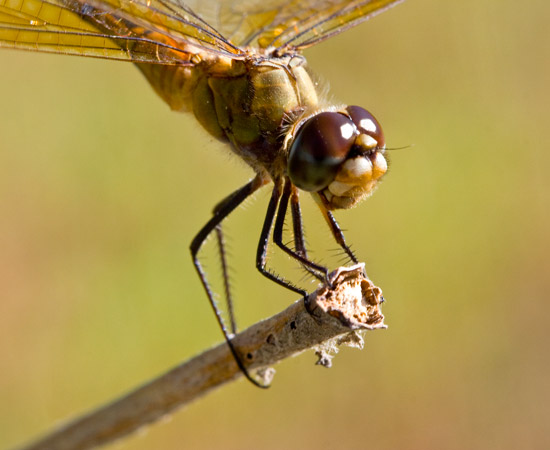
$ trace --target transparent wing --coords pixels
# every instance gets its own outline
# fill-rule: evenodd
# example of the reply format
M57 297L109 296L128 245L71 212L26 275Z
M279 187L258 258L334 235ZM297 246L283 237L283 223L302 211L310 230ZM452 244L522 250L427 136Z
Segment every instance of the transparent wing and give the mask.
M228 39L237 45L256 47L261 49L274 48L280 51L291 50L302 50L356 25L381 12L399 3L404 0L247 0L238 2L203 0L189 0L197 10Z
M191 64L193 54L204 52L223 54L235 58L243 57L243 52L228 41L184 4L174 0L0 0L0 47L17 48L26 50L79 55L111 59L168 64Z

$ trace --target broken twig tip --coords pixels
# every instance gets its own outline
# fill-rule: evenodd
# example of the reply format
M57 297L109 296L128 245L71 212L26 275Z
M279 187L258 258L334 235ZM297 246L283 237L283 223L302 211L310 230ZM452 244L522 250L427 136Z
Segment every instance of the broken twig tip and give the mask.
M383 301L382 290L376 286L366 277L364 269L364 262L351 267L340 267L331 274L332 287L323 286L310 296L313 315L317 307L323 312L337 319L345 327L353 330L386 328L380 306Z

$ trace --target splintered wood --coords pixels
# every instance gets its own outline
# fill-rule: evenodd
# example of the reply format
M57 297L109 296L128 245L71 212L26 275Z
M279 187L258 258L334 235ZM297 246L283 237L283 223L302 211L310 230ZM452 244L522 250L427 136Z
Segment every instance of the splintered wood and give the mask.
M382 290L364 276L364 263L348 268L340 268L332 274L333 289L324 285L313 294L314 304L324 312L338 319L342 325L353 330L360 329L369 329L384 328L384 318L380 306L383 301Z

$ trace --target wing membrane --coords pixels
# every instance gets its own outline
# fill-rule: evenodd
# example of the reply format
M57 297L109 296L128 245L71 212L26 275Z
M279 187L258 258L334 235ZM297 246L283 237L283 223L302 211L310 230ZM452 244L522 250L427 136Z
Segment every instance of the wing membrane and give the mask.
M0 47L4 47L114 59L165 64L191 64L193 54L205 52L220 54L233 58L244 58L243 47L284 51L300 51L349 28L398 3L403 0L250 0L238 2L219 0L190 0L193 5L177 0L0 0ZM202 18L190 8L195 5Z
M289 50L300 50L309 47L362 22L394 5L404 0L267 0L254 0L241 2L228 2L218 1L215 9L210 1L209 9L218 10L216 26L228 39L238 45L265 48L275 48L280 51Z
M361 23L405 0L368 0L366 1L357 1L351 2L342 9L330 8L315 16L304 21L304 25L306 25L302 31L296 31L295 27L288 28L275 40L273 45L284 47L289 46L299 50L312 46Z
M166 64L189 64L193 54L201 52L221 53L233 57L242 57L242 52L226 40L187 7L172 0L102 0L94 1L72 0L0 0L0 47L19 48L29 50L97 57L102 58Z

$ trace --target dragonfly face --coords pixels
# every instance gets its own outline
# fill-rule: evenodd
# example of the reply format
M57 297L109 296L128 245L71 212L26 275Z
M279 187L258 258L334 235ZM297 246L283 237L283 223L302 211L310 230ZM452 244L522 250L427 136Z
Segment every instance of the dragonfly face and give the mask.
M364 21L402 0L253 0L245 2L158 0L0 0L0 47L130 61L136 64L158 94L173 110L190 112L211 135L228 144L229 148L252 167L257 176L217 205L211 218L192 241L191 248L194 263L230 349L243 372L254 384L229 336L237 330L232 316L229 331L216 306L211 289L198 257L202 245L212 232L216 232L223 268L226 264L221 223L240 204L260 187L272 182L274 187L259 240L256 265L263 275L307 298L307 292L267 269L267 248L272 232L274 243L320 279L328 282L328 269L310 260L304 243L298 189L310 192L316 200L335 239L352 261L357 262L330 210L352 207L372 192L388 167L384 156L385 140L379 122L362 107L327 104L320 98L301 51ZM290 204L294 246L285 245L282 237L287 210ZM231 304L230 291L226 282L227 303Z
M382 130L377 120L366 110L357 106L351 106L340 112L321 112L306 120L302 125L298 126L296 134L292 138L288 162L288 175L293 184L303 190L317 193L328 209L350 208L364 198L372 193L379 180L387 171L387 163L384 157L385 141Z

